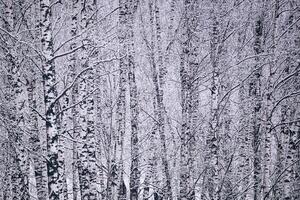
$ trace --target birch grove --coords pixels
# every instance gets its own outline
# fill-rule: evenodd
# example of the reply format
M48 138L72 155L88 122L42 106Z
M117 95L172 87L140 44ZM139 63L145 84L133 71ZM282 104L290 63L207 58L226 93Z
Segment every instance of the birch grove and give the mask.
M82 0L0 0L0 199L7 200L300 200L300 1L294 0Z

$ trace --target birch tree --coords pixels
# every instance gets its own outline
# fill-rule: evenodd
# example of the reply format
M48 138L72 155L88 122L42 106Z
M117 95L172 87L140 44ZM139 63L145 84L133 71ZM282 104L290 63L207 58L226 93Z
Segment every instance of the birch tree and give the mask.
M94 43L89 33L83 35L84 36L83 40L85 45L79 55L80 57L80 70L84 72L78 85L78 91L80 104L78 109L79 115L79 121L80 129L79 133L81 142L78 148L79 152L78 153L79 164L78 165L79 180L81 195L81 199L97 199L97 191L96 186L97 182L96 175L96 151L95 124L95 113L94 98L92 94L94 89L94 71L92 68L92 63L89 59L89 54L92 52L88 45ZM95 21L96 1L81 1L80 12L80 22L79 24L81 31L91 27Z
M2 49L6 52L7 73L8 93L7 92L8 101L13 101L14 103L11 108L11 112L9 119L12 123L10 128L8 131L8 137L10 141L10 148L14 154L12 158L11 178L12 184L12 195L11 193L13 199L29 199L29 183L28 176L29 170L28 155L24 145L25 137L24 138L25 118L24 114L25 106L25 101L24 97L25 93L25 89L22 84L23 78L23 71L21 70L22 64L17 57L17 50L13 38L7 36L6 48ZM5 20L7 33L13 34L15 31L15 26L19 24L14 20L14 3L10 1L7 1L4 8L6 20Z
M44 99L45 103L45 116L46 122L47 144L47 154L48 152L47 161L48 190L49 199L55 200L59 199L59 189L60 187L58 181L60 178L58 162L58 157L61 155L58 155L58 124L56 115L57 113L57 107L55 106L57 94L55 83L56 83L56 75L55 64L53 60L53 49L52 26L52 22L51 15L52 11L50 5L50 1L44 0L40 0L41 16L41 32L42 36L41 40L44 59L43 68Z
M17 199L60 200L64 199L87 200L93 199L120 200L134 199L155 200L237 199L242 200L299 199L300 183L299 144L299 45L300 9L297 0L215 1L181 0L160 1L156 0L119 0L107 1L85 0L62 1L42 0L1 0L0 8L0 199L10 200Z
M181 90L182 120L180 140L180 180L179 187L180 189L178 199L195 199L195 193L194 172L195 140L195 135L193 123L194 118L193 114L197 108L197 103L198 99L195 97L197 93L197 73L199 66L197 59L197 40L194 34L198 24L198 16L197 10L199 7L198 1L184 1L184 20L182 29L181 55L180 68Z

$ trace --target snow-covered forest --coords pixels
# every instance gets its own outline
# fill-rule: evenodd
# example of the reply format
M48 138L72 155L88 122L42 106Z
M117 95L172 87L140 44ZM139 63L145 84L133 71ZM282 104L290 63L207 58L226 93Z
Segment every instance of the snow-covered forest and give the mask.
M300 200L300 0L0 0L0 200Z

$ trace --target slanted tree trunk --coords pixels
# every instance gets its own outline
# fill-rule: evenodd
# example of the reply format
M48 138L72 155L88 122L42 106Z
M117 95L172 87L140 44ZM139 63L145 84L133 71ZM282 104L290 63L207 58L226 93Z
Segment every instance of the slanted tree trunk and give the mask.
M154 193L164 199L171 199L172 197L171 179L169 165L167 158L166 136L165 133L165 109L163 99L164 93L163 95L164 78L166 71L165 67L163 63L163 57L161 43L161 31L160 12L158 2L156 1L149 1L150 20L151 32L150 52L150 56L149 56L152 74L152 79L154 86L155 97L153 99L155 123L153 133L151 138L151 142L155 142L155 136L158 132L160 140L159 151L161 154L162 163L163 167L163 175L162 184L161 187L165 188L160 192L154 189ZM153 145L152 150L152 156L153 156L150 160L150 170L152 173L156 173L157 163L157 150ZM155 186L158 187L157 182L158 180L155 174L152 179ZM157 48L157 55L156 53L155 45ZM154 143L151 144L154 145Z
M156 36L157 56L158 54L157 63L157 69L152 69L159 72L156 72L156 78L154 76L153 83L156 79L155 90L157 105L157 118L159 129L160 143L160 147L162 155L161 160L162 158L163 171L165 180L163 184L164 189L163 193L163 198L167 200L172 199L172 195L171 178L168 160L166 140L165 127L166 120L165 118L164 93L163 89L165 81L166 68L163 62L162 42L161 29L160 11L159 6L159 2L156 0L154 2L155 20Z

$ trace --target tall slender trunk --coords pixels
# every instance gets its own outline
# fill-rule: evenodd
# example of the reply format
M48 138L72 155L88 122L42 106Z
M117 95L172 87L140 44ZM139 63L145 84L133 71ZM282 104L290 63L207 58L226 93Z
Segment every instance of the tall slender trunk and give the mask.
M261 85L262 67L260 61L261 61L258 56L255 60L255 64L253 69L253 73L250 78L249 83L249 97L252 103L251 107L250 122L252 131L253 141L253 146L254 158L253 162L254 172L253 176L254 186L253 185L254 193L254 200L261 199L262 191L262 159L261 161L262 153L262 147L261 140L262 142L261 129L261 116L262 98ZM264 15L263 11L264 7L264 2L257 2L258 10L258 14L256 17L254 25L254 42L253 46L254 54L257 55L261 54L263 51L263 47Z
M42 157L43 153L41 145L42 145L40 138L37 113L34 111L37 110L36 96L35 95L37 91L36 84L36 74L34 69L31 69L30 72L27 89L28 99L28 103L30 111L28 123L29 130L30 132L30 136L29 141L31 145L31 150L36 154L32 155L33 163L35 178L36 183L37 195L38 200L46 200L48 199L47 186L47 173L46 175L47 170L46 161L44 157Z
M278 146L278 150L280 154L278 162L280 162L278 168L278 173L285 173L281 181L279 186L281 190L280 198L285 199L297 199L297 196L299 196L296 191L299 190L299 185L297 179L299 180L299 175L297 167L299 166L299 144L299 128L296 128L297 121L296 123L291 122L299 118L299 113L296 108L298 104L296 99L298 98L295 97L282 102L280 110L281 119L280 134L282 136L282 140ZM284 29L287 29L286 38L284 45L285 50L287 55L283 71L284 77L288 77L299 68L299 61L295 62L295 60L299 58L299 53L297 53L293 50L299 48L299 44L300 38L298 33L299 31L299 26L291 26L299 17L299 12L289 12L286 16L285 24ZM289 80L282 85L281 98L288 96L292 93L299 90L299 73L293 75L293 79ZM287 8L291 10L295 8L296 5L294 1L291 1ZM298 144L295 142L298 141Z
M264 173L263 180L263 198L268 199L272 198L270 194L271 185L272 181L271 178L272 173L271 169L272 163L271 164L272 155L271 146L272 140L271 142L272 136L271 138L272 130L272 121L271 110L274 105L274 96L273 91L274 91L273 87L274 81L274 71L277 67L276 58L276 43L277 19L279 10L279 2L280 1L276 0L274 6L272 17L272 27L271 38L272 46L270 50L271 55L270 62L268 66L267 74L266 93L264 96L264 107L265 105L264 112L264 128L263 126L264 134L264 154L263 159L264 157L263 175Z
M8 101L14 103L11 109L12 112L9 117L12 122L11 130L8 130L8 137L10 141L11 145L9 146L14 154L12 157L12 165L11 169L12 193L12 199L29 199L29 181L28 177L29 171L29 164L28 153L24 146L25 142L24 132L25 124L25 117L24 113L25 105L25 101L24 87L22 83L23 79L22 74L22 69L19 60L15 51L14 42L7 38L8 45L5 49L7 65L7 70L8 74L7 76L9 87ZM5 30L13 35L15 23L14 18L14 5L12 1L7 1L4 8L5 9L6 25Z
M221 31L221 27L219 18L220 6L217 2L213 2L212 9L212 29L210 35L211 39L210 48L210 60L212 68L211 96L210 97L210 120L208 138L207 142L208 142L209 153L210 157L208 167L209 176L208 179L208 194L211 199L220 199L221 185L221 177L220 166L221 162L220 149L220 142L221 138L220 127L220 115L221 115L219 102L221 94L220 72L220 64L219 62L220 58L220 54L222 50Z
M139 161L138 125L138 105L137 88L135 74L135 63L134 58L135 54L134 45L134 16L136 9L138 1L134 0L135 1L125 2L127 18L126 20L125 31L127 35L127 44L125 43L127 51L126 57L127 59L128 75L129 87L130 111L131 133L131 154L130 187L130 200L137 200L139 195L139 184L140 180Z
M249 199L251 195L249 191L249 186L251 175L251 156L253 153L251 144L250 127L248 118L249 114L249 110L247 108L249 101L247 91L248 87L246 81L244 80L247 75L249 71L245 65L246 64L241 64L243 65L239 66L238 73L240 84L241 84L238 91L239 100L239 104L238 108L239 110L238 132L237 141L239 145L238 149L238 153L237 166L238 166L237 173L237 181L240 181L236 195L240 195L240 199L243 200ZM239 30L237 38L238 42L237 47L237 61L239 62L242 58L244 56L243 47L245 45L247 33L243 30ZM249 20L246 12L242 9L237 12L237 16L242 16L247 17L246 22L247 28L249 25ZM245 7L248 8L249 4Z
M159 6L157 0L153 1L149 1L150 18L151 34L151 45L150 60L152 75L152 79L154 86L155 95L153 105L154 103L154 107L155 119L156 119L154 127L153 134L159 133L160 143L159 148L162 155L161 156L163 168L163 179L162 184L163 189L162 194L164 199L172 199L171 179L169 165L167 158L167 152L165 130L165 109L163 99L164 95L163 92L164 78L166 71L163 61L162 49L161 44L161 28L160 13ZM153 157L150 159L151 161L150 165L153 172L156 171L156 151L153 147ZM157 56L155 53L155 45L157 48ZM158 196L160 192L155 192ZM151 137L154 141L155 136ZM153 32L155 28L156 32ZM157 63L155 58L157 57Z
M155 121L153 122L153 126L151 131L149 140L150 140L149 144L151 153L150 156L148 163L149 167L148 166L147 172L144 183L145 187L144 188L143 198L144 200L148 200L151 196L151 194L156 195L159 199L163 197L162 196L161 191L158 190L160 181L159 182L157 167L158 154L158 150L156 142L159 126L159 124L157 120L157 95L155 95L153 99L153 109L154 117ZM155 55L155 33L154 28L155 30L154 11L154 4L152 0L150 0L148 3L150 19L149 18L150 24L150 37L151 35L150 42L149 62L150 64L152 73L152 77L155 88L158 87L158 77L156 68ZM165 182L164 179L163 182ZM153 187L150 186L153 185Z
M78 83L75 83L70 92L69 96L63 100L65 101L66 110L69 106L73 106L72 108L67 111L68 115L66 119L67 125L66 131L71 132L74 140L72 143L72 187L73 199L76 200L79 198L80 189L79 186L78 161L78 156L77 141L79 138L79 126L78 122L79 118L78 113L78 107L74 106L78 101L79 101L78 96ZM78 8L80 7L78 0L73 0L71 10L72 14L71 15L71 26L70 33L71 37L75 37L78 33L79 12ZM66 79L71 81L67 81L67 85L71 84L71 83L75 78L79 68L78 63L79 63L77 58L78 54L75 52L69 55L68 62L69 77ZM69 46L71 51L77 48L77 43L75 39Z
M178 199L183 200L191 199L191 200L195 199L195 165L195 151L196 117L198 103L199 101L197 96L198 84L197 76L199 67L197 60L198 51L197 46L197 40L192 33L196 28L198 24L198 18L197 11L199 8L199 2L196 0L191 1L184 1L184 18L182 30L182 37L180 61L181 96L182 116L180 143L180 169L179 192Z
M78 145L78 157L79 163L78 167L80 188L81 194L81 200L95 200L97 197L97 180L96 173L97 175L96 158L96 148L95 125L95 115L94 94L93 96L94 88L94 70L89 56L90 52L89 44L94 43L89 33L83 35L86 44L83 48L79 55L80 58L81 70L86 70L82 75L80 81L78 85L78 94L80 103L78 110L79 114L80 136L80 142ZM96 1L92 0L86 1L82 0L80 10L80 27L83 32L84 29L91 28L92 31L94 29L90 27L94 25L95 19Z
M123 156L124 148L123 150L124 142L124 137L126 126L126 89L128 64L127 45L127 40L128 34L126 29L126 25L128 18L128 14L127 5L126 1L119 0L119 13L118 17L119 23L119 31L118 35L119 43L119 54L120 58L119 65L119 88L118 95L116 112L117 126L117 130L115 139L114 144L114 150L112 162L112 167L111 171L112 179L110 182L111 183L113 199L118 200L126 199L127 188L124 183L124 179L123 174L124 174L123 161Z
M187 68L186 70L185 57L187 55L182 55L181 62L181 68L180 70L181 82L182 114L182 121L180 141L181 145L180 150L180 191L178 199L183 200L188 200L188 192L189 194L188 187L189 176L188 161L188 154L189 156L188 148L188 144L187 142L189 138L190 132L190 123L188 115L188 109L190 98L188 90L188 82L190 77L189 76ZM182 50L184 51L182 52L186 51L188 50Z
M171 178L168 160L166 141L165 128L165 114L164 97L164 92L163 88L165 81L166 68L163 62L162 42L161 33L161 24L160 15L159 2L156 0L154 2L155 20L156 36L157 56L158 54L157 63L157 69L152 69L155 70L159 69L157 74L156 72L156 78L154 78L153 81L156 79L155 87L157 106L158 122L161 147L163 171L165 177L164 190L164 199L169 200L167 199L172 199L172 195Z
M39 120L37 112L38 108L38 102L37 104L38 96L38 92L40 92L38 85L38 81L42 78L37 78L38 74L34 63L30 62L31 65L28 66L29 70L28 69L26 84L27 82L27 98L29 110L29 114L27 120L28 128L30 135L29 137L30 149L33 153L31 157L33 163L33 167L34 173L38 200L48 200L48 190L47 185L48 187L47 172L47 159L44 155L45 152L43 151L46 145L42 142L42 138L43 134L39 129ZM39 28L40 24L40 18L39 20L40 13L40 9L39 0L35 0L35 4L32 9L35 17L32 20L32 24L33 22L35 28ZM35 32L32 38L38 43L39 43L41 31L40 30Z
M69 120L70 116L69 109L68 111L64 111L69 105L69 101L70 97L69 93L66 93L62 99L62 113L58 117L57 121L59 133L58 144L58 153L59 155L58 160L58 164L59 168L58 168L60 176L59 179L59 199L62 199L67 200L68 198L67 182L66 177L65 155L65 149L66 143L65 139L67 131L69 130L70 124L71 124ZM58 104L56 109L60 112L60 108Z
M3 174L4 176L2 180L3 180L3 183L1 184L2 188L2 193L1 198L2 196L3 200L11 200L11 189L12 185L11 176L10 171L11 173L11 157L9 151L3 151L1 155L2 157L3 155L3 164L5 165L3 168ZM1 147L6 149L9 150L10 150L10 145L8 140L6 143L2 144L2 146Z
M45 113L46 125L48 162L47 163L48 187L49 200L59 200L59 191L60 185L58 181L61 175L59 172L59 155L58 143L59 141L58 132L57 109L56 103L55 101L57 97L56 86L56 73L54 61L52 60L53 56L52 21L51 17L52 13L49 0L40 0L41 16L41 27L42 35L41 39L43 55L44 55L43 72L43 76L45 109Z
M102 88L95 93L96 121L96 125L97 129L96 133L97 147L96 156L98 172L97 171L98 181L98 187L99 199L104 200L106 199L107 193L109 189L105 187L105 177L110 178L110 175L105 176L105 165L104 156L106 156L108 169L107 171L110 172L110 167L112 140L111 135L112 137L110 123L112 119L112 103L110 94L109 90L111 90L110 77L102 77L104 78L99 77L95 82L96 88ZM102 69L103 71L104 66L99 66L101 67L97 67L95 73L96 77L100 76ZM101 144L106 144L104 145Z
M292 198L296 199L300 199L300 124L299 120L297 120L299 121L292 124L292 129L293 133L292 135L293 140L290 146L294 155L295 162L296 162L294 167L293 165L294 174L293 185ZM293 31L294 41L293 45L294 45L294 54L297 59L293 66L294 70L299 69L300 65L300 56L299 51L297 51L300 47L300 26L298 25L299 26L294 26L292 30ZM298 103L294 104L294 112L293 120L300 119L300 113L298 107L299 109L299 96L296 96L293 101ZM294 83L293 85L294 91L300 91L300 74L298 73L297 73L294 78ZM298 12L296 12L293 18L293 22L295 22L300 17L299 6L298 8ZM295 7L296 7L296 0L293 0L291 5Z

